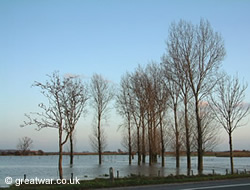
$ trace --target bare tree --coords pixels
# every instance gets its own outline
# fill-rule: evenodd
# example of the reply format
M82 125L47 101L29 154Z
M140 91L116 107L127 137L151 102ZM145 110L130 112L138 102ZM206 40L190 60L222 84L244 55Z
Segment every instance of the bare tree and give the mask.
M118 95L117 94L116 104L117 112L125 119L125 123L123 125L127 130L127 135L124 136L128 138L126 147L128 147L129 157L129 165L131 165L132 161L132 115L131 110L132 112L131 105L131 95L130 80L130 76L128 73L122 77L120 87L120 91Z
M145 149L145 132L146 134L144 121L145 115L145 101L143 85L143 80L144 70L139 66L133 74L131 74L130 80L131 86L130 84L131 92L130 94L129 92L130 100L131 115L136 128L136 144L138 159L138 165L140 165L142 160L141 158L143 157L143 164L145 161L144 153Z
M186 147L187 163L187 175L190 175L191 167L191 149L190 145L191 137L191 133L188 116L188 106L192 97L192 95L190 92L190 87L188 83L187 74L188 71L182 61L175 59L175 55L176 53L175 49L173 49L167 53L169 54L162 57L162 64L163 68L162 68L165 72L165 77L172 82L169 82L170 84L173 83L179 87L174 89L177 91L178 99L180 95L181 100L182 99L184 106L184 117L185 135L186 139L185 140ZM174 94L175 93L171 92L170 92L171 95L172 93L172 99Z
M232 78L230 76L226 76L220 80L217 87L215 92L215 96L211 96L211 100L210 105L215 114L216 119L221 125L225 129L229 136L230 159L231 168L231 172L233 175L234 171L233 154L233 141L232 137L234 130L238 128L243 125L241 122L249 113L250 106L244 103L245 95L245 91L247 88L247 84L245 84L241 85L239 80L237 76Z
M26 154L30 149L31 147L32 149L33 140L31 138L27 137L23 137L21 138L20 138L18 143L17 145L17 149L18 149L23 153L21 154Z
M48 101L47 105L43 103L39 103L39 108L43 111L34 113L26 114L25 115L29 121L24 121L24 123L21 127L29 125L36 125L38 130L45 128L52 128L58 130L59 156L58 166L60 179L64 178L63 177L62 160L63 150L63 146L67 141L71 133L69 131L68 125L65 124L65 118L63 102L63 94L65 87L68 83L68 79L61 79L58 72L53 72L52 76L48 75L49 80L44 83L36 82L32 85L40 88L42 93ZM64 133L66 133L65 135L64 137Z
M166 86L164 78L164 72L161 67L155 64L150 64L152 65L148 68L151 70L151 75L153 76L154 86L153 88L155 93L154 100L156 104L155 108L156 112L157 126L159 126L159 135L160 143L158 143L162 146L160 147L161 151L161 162L163 168L165 165L165 161L166 141L166 119L165 119L168 108L168 102L170 101L171 97L171 93L169 92L169 88Z
M63 94L63 107L66 121L65 122L66 127L68 131L67 131L70 135L69 134L70 146L70 163L72 166L73 162L73 156L74 152L73 141L73 134L77 123L84 110L88 96L87 89L80 79L76 76L72 77L68 77L67 82L65 86L62 96Z
M93 141L94 139L96 140L98 145L99 163L100 165L102 162L102 158L103 144L102 144L104 136L102 136L103 133L101 127L101 122L106 113L108 109L108 105L113 98L114 96L114 91L113 87L110 82L104 79L101 75L95 74L94 74L91 79L90 91L92 98L92 107L95 109L97 122L97 131L94 130L93 137Z
M167 70L165 75L166 81L166 85L168 89L170 97L169 106L173 111L174 113L174 127L175 141L175 145L176 163L176 168L179 169L180 165L180 141L179 137L180 131L179 127L178 110L178 105L180 101L180 94L181 90L179 85L176 83L174 78L175 76L170 74Z
M198 173L201 175L203 171L203 147L201 118L199 109L199 105L202 100L209 94L214 87L217 82L217 73L223 59L224 59L225 53L224 43L221 36L216 32L214 32L211 26L208 21L201 20L199 25L195 26L190 23L181 20L178 24L173 23L170 28L169 37L167 43L167 55L177 62L181 63L186 72L182 72L185 74L194 97L195 112L196 114L197 132L198 138L197 137L198 150L197 148L198 156Z

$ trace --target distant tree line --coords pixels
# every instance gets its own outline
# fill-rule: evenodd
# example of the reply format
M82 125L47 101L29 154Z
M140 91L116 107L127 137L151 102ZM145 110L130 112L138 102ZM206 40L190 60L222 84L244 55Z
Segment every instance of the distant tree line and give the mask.
M1 150L0 155L5 156L5 155L7 156L11 155L18 156L27 156L40 155L44 155L44 152L41 150L33 151L29 150L25 152L23 152L19 150L14 150L16 151L11 150L7 151L9 150L5 151L2 151Z
M161 155L161 164L165 167L165 153L167 149L175 150L176 160L176 169L180 168L180 152L185 150L187 158L187 174L190 175L191 165L191 151L197 152L198 158L198 175L203 173L203 155L206 150L211 150L218 143L220 126L223 126L229 135L230 144L231 170L233 174L232 132L241 125L241 121L249 112L249 105L244 104L244 93L248 84L241 85L237 77L232 79L220 69L221 65L226 53L223 40L220 34L214 31L208 21L202 19L198 25L193 24L182 20L178 23L174 23L170 26L169 33L166 43L166 51L159 63L152 62L144 66L139 66L132 72L128 72L122 76L119 88L115 89L111 82L96 73L92 76L90 84L83 83L79 76L61 77L58 72L54 72L45 83L35 82L34 86L39 87L43 95L47 98L48 103L38 104L42 111L38 113L25 114L29 121L25 121L23 126L30 125L36 125L38 130L49 127L58 129L59 149L59 176L63 178L62 167L62 160L63 146L69 139L70 145L71 159L70 163L73 164L73 133L79 119L86 107L86 102L90 101L95 115L93 130L90 140L93 148L99 155L99 164L103 163L101 156L107 141L102 122L108 110L111 101L115 99L115 108L123 120L123 144L129 152L129 164L132 163L133 152L137 152L138 166L146 162L146 156L149 156L149 164L157 162L157 158Z

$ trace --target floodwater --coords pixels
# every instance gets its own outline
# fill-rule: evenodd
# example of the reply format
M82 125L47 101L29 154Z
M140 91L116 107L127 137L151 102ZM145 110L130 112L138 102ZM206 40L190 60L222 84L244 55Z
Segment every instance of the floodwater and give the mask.
M128 164L128 155L103 155L103 165L98 165L98 155L78 155L74 157L74 166L69 166L69 156L63 156L63 177L70 180L71 174L79 179L91 179L99 177L106 177L109 172L109 168L112 167L116 176L118 171L120 177L128 176L132 174L150 176L166 176L171 174L176 175L175 162L175 157L165 157L165 167L161 167L160 159L159 157L159 162L150 166L147 163L140 166L137 165L137 158L136 155L131 165ZM27 179L35 178L44 179L58 179L58 156L0 156L0 187L6 186L5 181L5 177L12 177L13 181L24 178L25 173ZM227 168L230 172L230 161L228 157L204 157L204 174L208 174L213 172L220 174L225 174ZM245 171L250 171L250 158L234 158L235 169L241 172ZM186 157L180 157L180 167L179 174L186 174ZM192 169L194 174L197 174L197 157L192 157Z

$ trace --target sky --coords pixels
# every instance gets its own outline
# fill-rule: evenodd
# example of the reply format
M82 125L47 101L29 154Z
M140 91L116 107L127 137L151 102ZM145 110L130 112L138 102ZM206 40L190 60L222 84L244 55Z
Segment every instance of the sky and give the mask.
M124 73L134 71L138 64L145 65L152 61L160 62L161 55L165 52L169 26L173 22L177 22L181 19L197 24L201 18L207 19L215 31L219 32L223 37L227 54L222 67L228 74L233 75L237 73L240 78L246 82L250 82L249 72L250 68L250 0L156 0L16 0L0 0L0 86L1 90L0 97L0 149L15 149L19 138L26 136L30 137L34 140L33 149L41 149L47 151L58 151L58 135L55 129L44 129L40 131L36 131L34 126L20 127L25 119L24 114L38 110L37 105L44 100L38 88L30 88L34 81L44 82L47 75L59 69L61 75L70 74L80 75L84 81L88 81L94 73L100 74L118 86L120 79ZM89 140L92 128L93 113L90 109L87 114L78 123L77 130L76 151L91 151ZM117 127L122 123L114 110L109 113L105 128L108 139L108 150L123 149L121 142L121 131ZM234 149L243 149L250 150L250 120L247 118L247 124L234 132ZM228 136L222 129L221 134L221 142L215 150L228 150ZM250 102L250 87L246 92L246 102Z

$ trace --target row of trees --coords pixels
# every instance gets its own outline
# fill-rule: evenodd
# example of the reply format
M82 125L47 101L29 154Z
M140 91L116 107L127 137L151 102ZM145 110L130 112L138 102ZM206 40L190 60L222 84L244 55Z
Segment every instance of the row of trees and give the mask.
M249 105L244 104L244 93L247 87L247 83L241 85L237 76L233 78L220 71L221 64L226 53L222 37L216 32L214 32L208 21L201 20L198 25L182 21L172 24L169 30L166 52L162 58L162 62L158 65L154 64L149 65L144 69L139 67L134 73L126 74L121 82L120 103L120 108L120 112L126 120L128 131L128 144L131 144L131 117L135 126L137 138L138 165L140 164L141 156L144 163L145 159L145 147L147 143L150 158L150 163L154 162L157 154L162 154L162 166L164 166L165 138L169 130L168 126L172 126L175 138L176 166L179 169L179 155L181 144L181 138L184 143L187 156L187 170L189 175L191 167L190 153L193 144L198 154L198 173L202 175L203 167L203 154L207 146L213 146L216 141L216 134L219 124L224 127L229 136L231 168L233 174L233 161L232 134L235 129L240 126L240 122L249 112ZM170 121L166 120L167 115L173 117ZM160 151L156 148L160 143L159 147ZM149 139L146 143L145 139ZM170 110L173 114L169 113Z
M249 106L243 106L244 96L246 85L241 86L237 78L233 79L220 72L219 68L225 55L225 51L223 39L218 33L214 32L208 21L201 20L198 25L183 21L171 25L168 38L166 52L160 64L152 63L144 67L139 66L134 72L127 73L122 77L119 90L115 93L112 83L106 80L101 75L93 74L88 91L87 84L83 84L79 77L60 77L58 72L53 73L45 84L35 82L34 86L40 87L42 93L48 100L48 104L38 105L44 111L27 115L28 120L23 125L37 125L39 130L45 127L58 128L59 148L59 168L60 178L62 178L62 146L70 139L73 164L73 134L76 124L85 108L87 99L91 99L91 104L95 111L95 126L93 130L93 134L90 138L92 145L99 154L99 164L101 164L101 155L106 143L102 122L111 100L115 98L117 111L123 118L123 126L125 130L124 143L128 149L129 155L129 164L131 164L132 152L138 152L138 165L146 162L146 156L149 155L149 165L157 161L157 156L161 155L161 164L165 165L164 157L167 146L171 145L176 151L176 167L180 168L180 152L181 148L186 151L187 159L187 170L189 175L191 167L191 151L195 150L198 154L198 173L202 175L203 165L203 153L208 146L213 146L216 142L216 132L220 123L229 133L230 144L232 173L233 173L232 132L238 127L241 120L248 114Z

